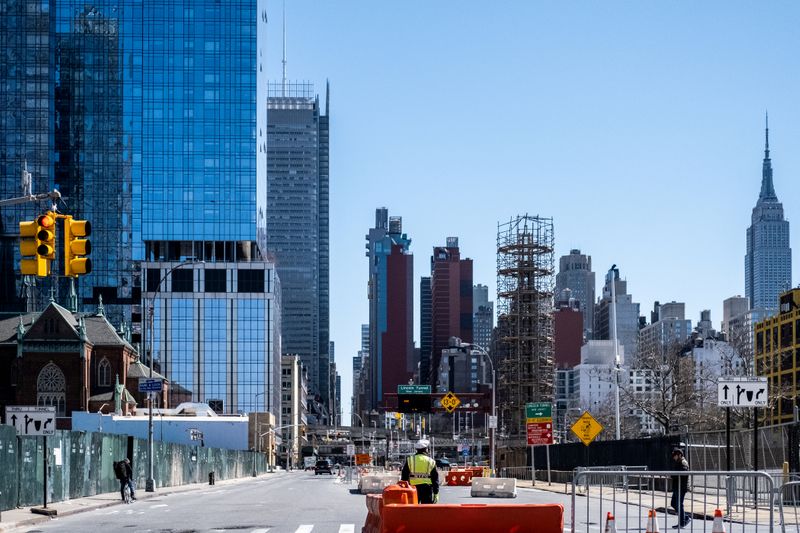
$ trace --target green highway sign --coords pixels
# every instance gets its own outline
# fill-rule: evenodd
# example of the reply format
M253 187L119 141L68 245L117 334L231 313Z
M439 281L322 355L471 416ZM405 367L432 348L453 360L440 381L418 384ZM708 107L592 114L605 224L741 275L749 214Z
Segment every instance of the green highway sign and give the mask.
M543 402L536 403L530 403L526 404L526 419L531 419L552 418L552 404Z
M431 385L398 385L398 394L431 394Z

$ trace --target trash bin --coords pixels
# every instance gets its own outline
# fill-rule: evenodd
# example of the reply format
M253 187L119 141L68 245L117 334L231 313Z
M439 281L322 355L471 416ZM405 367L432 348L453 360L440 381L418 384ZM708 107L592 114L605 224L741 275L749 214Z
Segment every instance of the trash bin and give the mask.
M212 470L208 475L209 485L214 485L215 483L215 474Z

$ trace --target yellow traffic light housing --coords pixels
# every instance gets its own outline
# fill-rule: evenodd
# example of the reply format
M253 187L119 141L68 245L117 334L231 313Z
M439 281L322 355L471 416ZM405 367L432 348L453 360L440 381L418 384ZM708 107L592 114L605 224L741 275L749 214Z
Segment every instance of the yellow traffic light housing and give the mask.
M21 258L20 265L20 270L23 275L33 275L45 278L48 274L48 261L40 257L37 252L39 244L37 238L38 228L37 221L24 221L19 223L20 231L20 254Z
M37 228L36 237L37 245L36 252L38 256L49 261L55 259L55 249L56 245L55 241L56 219L55 213L49 212L36 218L36 224ZM48 271L50 265L48 261Z
M73 220L71 216L66 216L64 220L64 275L75 277L82 275L89 274L92 268L91 259L87 257L91 252L91 243L86 237L91 236L91 224L89 221L77 220Z

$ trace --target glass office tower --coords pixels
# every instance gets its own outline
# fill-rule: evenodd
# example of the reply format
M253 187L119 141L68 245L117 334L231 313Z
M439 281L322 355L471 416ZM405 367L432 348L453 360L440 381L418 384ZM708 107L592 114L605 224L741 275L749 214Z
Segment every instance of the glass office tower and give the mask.
M280 420L280 371L279 300L273 265L265 260L267 182L266 177L266 1L258 0L221 2L208 0L187 3L180 0L143 3L142 90L142 161L140 210L134 215L134 227L140 226L145 278L142 314L147 327L152 304L152 356L177 387L174 400L207 401L218 412L271 411Z
M310 409L318 418L327 419L328 413L313 412L319 404L324 412L330 410L329 299L329 121L327 94L325 115L321 112L319 98L309 83L271 83L269 87L268 109L268 171L267 246L271 257L275 260L282 287L283 345L284 354L298 354L309 373Z

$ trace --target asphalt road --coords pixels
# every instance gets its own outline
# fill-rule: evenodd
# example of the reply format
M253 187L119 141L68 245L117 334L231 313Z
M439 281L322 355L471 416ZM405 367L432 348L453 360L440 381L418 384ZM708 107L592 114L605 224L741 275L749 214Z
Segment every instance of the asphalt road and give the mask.
M268 478L250 479L233 484L219 485L182 493L161 496L60 518L24 529L30 533L55 531L64 532L107 532L111 531L173 533L218 532L229 531L253 533L359 533L366 517L365 496L355 493L356 484L348 485L336 476L316 476L311 472L297 471L277 474ZM561 503L565 510L565 532L571 532L570 495L532 489L518 489L517 499L471 498L468 487L442 487L440 503ZM588 501L580 496L576 508L576 532L592 533L605 531L604 514L611 509L609 502ZM645 531L644 522L639 518L646 515L646 510L636 506L627 507L616 504L617 531ZM711 531L711 523L696 519L686 531ZM677 522L675 517L659 514L659 525L662 532ZM756 531L755 527L744 527L743 531Z

